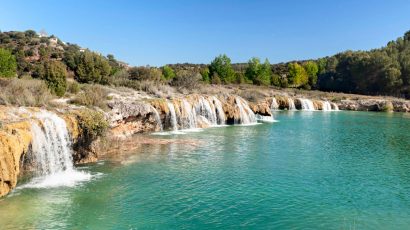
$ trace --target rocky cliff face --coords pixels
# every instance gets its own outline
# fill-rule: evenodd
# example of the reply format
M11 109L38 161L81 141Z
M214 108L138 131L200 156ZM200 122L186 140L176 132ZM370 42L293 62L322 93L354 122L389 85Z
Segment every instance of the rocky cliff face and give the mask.
M24 154L28 152L31 140L30 122L25 121L4 124L0 131L0 197L8 193L16 186L19 173L20 173L22 158Z

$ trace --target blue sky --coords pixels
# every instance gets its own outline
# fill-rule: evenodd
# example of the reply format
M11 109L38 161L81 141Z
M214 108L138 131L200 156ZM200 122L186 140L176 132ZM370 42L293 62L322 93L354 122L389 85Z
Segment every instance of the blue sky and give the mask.
M145 0L141 1L113 0L98 1L94 0L66 0L6 1L0 0L0 31L33 29L37 31L44 29L50 34L54 34L63 40L106 54L111 53L119 59L134 65L151 65L155 66L171 63L189 62L194 63L209 63L217 54L226 53L235 62L245 62L252 57L268 58L273 63L302 59L317 58L349 49L354 50L365 50L380 47L402 35L405 31L410 30L410 0L375 0L371 1L361 0L288 0L284 1L242 0L173 1Z

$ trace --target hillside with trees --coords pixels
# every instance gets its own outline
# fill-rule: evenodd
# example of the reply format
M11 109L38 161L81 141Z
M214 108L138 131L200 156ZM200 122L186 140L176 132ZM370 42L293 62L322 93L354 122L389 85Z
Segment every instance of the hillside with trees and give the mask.
M129 87L140 90L147 90L147 83L161 85L169 85L180 89L197 87L202 84L250 84L268 86L279 88L296 88L373 95L387 95L410 98L410 30L402 37L390 42L384 47L368 51L346 51L335 55L314 60L293 61L286 63L270 64L268 58L263 61L256 57L251 58L247 63L231 63L231 59L225 54L219 55L209 64L172 64L160 67L143 66L131 67L124 63L116 60L113 55L104 56L74 44L66 43L54 36L48 36L43 33L38 34L31 29L24 32L0 32L0 77L4 79L16 78L25 79L29 78L43 81L53 95L63 96L67 90L79 87L72 84L99 84Z

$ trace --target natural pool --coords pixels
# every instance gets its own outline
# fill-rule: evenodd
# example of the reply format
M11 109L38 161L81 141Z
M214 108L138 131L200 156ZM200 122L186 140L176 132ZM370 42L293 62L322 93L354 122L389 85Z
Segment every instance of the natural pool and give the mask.
M275 117L278 123L249 126L232 126L206 129L201 132L191 132L184 135L152 136L154 138L185 139L194 144L173 143L166 145L146 145L137 153L121 161L104 161L79 168L94 175L91 180L70 187L40 188L19 188L0 201L0 229L216 229L409 229L410 219L410 116L405 114L353 112L276 112Z

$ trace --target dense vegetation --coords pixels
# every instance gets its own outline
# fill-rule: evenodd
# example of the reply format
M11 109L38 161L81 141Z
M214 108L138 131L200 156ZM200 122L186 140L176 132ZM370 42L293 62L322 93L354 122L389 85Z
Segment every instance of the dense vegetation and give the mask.
M225 55L217 56L209 65L201 64L176 64L159 67L142 66L138 67L130 67L124 63L117 61L112 54L105 56L82 48L75 44L65 43L53 36L38 35L35 31L29 30L23 32L6 32L0 33L0 77L7 78L17 77L22 79L35 78L44 81L52 94L62 96L67 93L78 93L80 87L77 83L88 83L130 87L151 92L154 85L169 85L179 89L192 89L201 84L250 84L290 88L316 89L325 91L329 91L378 95L390 95L410 98L410 31L395 41L388 42L387 46L369 51L347 51L328 57L315 60L295 61L286 63L270 64L267 59L262 62L259 58L253 57L246 63L232 64L230 58ZM88 104L96 104L82 98L80 94L76 100ZM2 85L13 85L7 82Z

